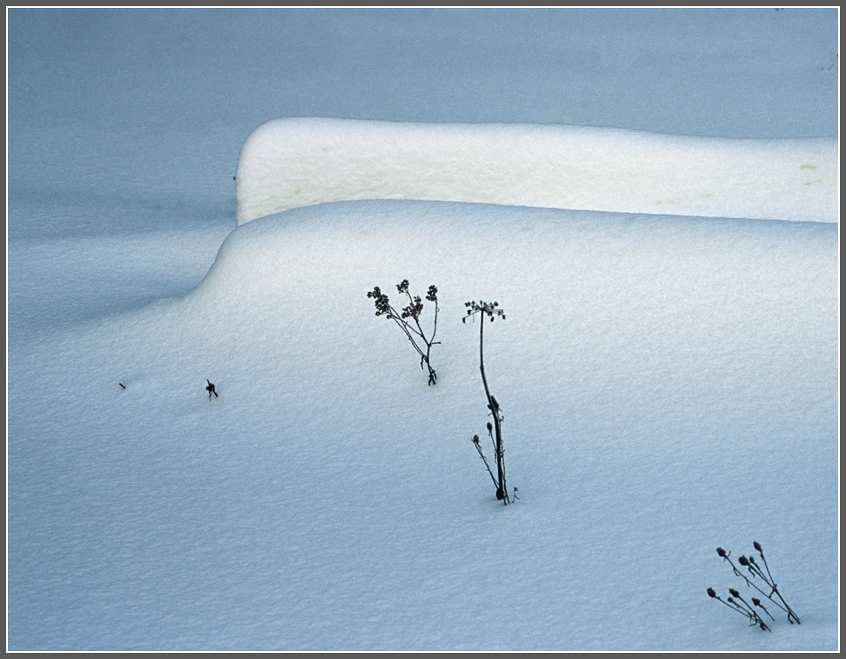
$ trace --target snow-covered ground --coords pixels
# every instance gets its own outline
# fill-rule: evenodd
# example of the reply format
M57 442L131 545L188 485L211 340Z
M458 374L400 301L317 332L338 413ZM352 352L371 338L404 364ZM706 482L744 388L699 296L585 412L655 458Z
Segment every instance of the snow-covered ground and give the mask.
M839 640L839 186L790 215L713 217L689 210L650 212L632 206L645 192L608 184L603 206L548 208L434 199L324 198L236 226L236 167L242 145L257 126L281 116L446 124L460 135L474 134L469 124L555 124L590 127L675 145L688 142L723 157L749 138L787 148L816 138L830 154L838 140L838 10L206 10L8 10L8 191L7 648L15 650L837 650ZM761 542L780 589L803 623L791 626L782 615L764 633L707 596L705 588L748 590L714 549L751 554L753 540ZM489 383L504 412L509 484L520 489L514 506L501 506L471 442L488 421L478 366L478 323L461 323L466 300L498 300L508 318L485 329L485 360ZM421 296L432 283L439 287L438 384L430 388L411 345L365 296L376 284L391 295L404 277ZM763 208L785 192L751 171L734 191L735 208ZM649 170L641 151L625 149L618 160L621 171ZM675 167L679 187L698 185L696 167ZM376 144L393 138L376 123ZM220 395L208 400L206 377Z

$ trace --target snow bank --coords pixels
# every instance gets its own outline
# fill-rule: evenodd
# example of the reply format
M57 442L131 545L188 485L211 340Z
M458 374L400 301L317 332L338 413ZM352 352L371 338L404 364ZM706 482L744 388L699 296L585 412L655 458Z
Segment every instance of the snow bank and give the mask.
M237 224L296 207L335 201L375 199L441 200L618 212L763 219L838 222L838 164L836 140L830 138L775 140L703 138L665 135L615 129L554 125L433 124L301 118L271 120L253 131L241 150L237 172Z
M835 224L705 219L434 202L356 201L308 207L257 220L230 232L204 282L189 295L18 343L10 353L9 476L9 645L15 650L488 650L832 650L838 641L838 420L838 228ZM717 546L746 552L754 539L764 544L785 595L804 621L800 627L781 620L765 635L706 597L705 588L744 587L713 552ZM509 482L520 489L517 506L501 507L468 439L488 421L478 367L479 323L460 322L470 299L498 300L508 317L485 332L486 376L504 411ZM438 385L430 387L408 342L365 295L375 284L390 292L406 276L415 293L439 286ZM221 397L208 402L205 378L215 383Z

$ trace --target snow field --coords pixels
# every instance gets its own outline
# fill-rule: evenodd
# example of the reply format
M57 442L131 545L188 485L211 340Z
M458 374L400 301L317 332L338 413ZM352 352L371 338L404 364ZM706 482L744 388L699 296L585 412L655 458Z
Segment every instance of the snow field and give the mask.
M7 645L9 650L624 650L829 651L839 649L839 177L838 9L99 10L8 9ZM713 550L749 553L753 539L762 543L780 587L803 621L764 634L707 597L705 588L743 587ZM520 489L517 505L502 507L469 439L486 421L478 358L478 324L461 324L465 300L498 299L508 318L485 330L487 377L505 412L508 482ZM428 388L415 353L394 325L376 316L366 291L408 278L415 293L439 285L442 309L435 363L440 383ZM259 216L235 226L235 185ZM258 125L241 169L234 171L243 142ZM221 395L208 401L206 377Z
M10 502L21 510L9 530L50 551L14 554L24 573L41 575L35 583L10 580L10 594L22 603L9 627L38 647L369 649L771 649L829 647L836 642L836 482L836 225L676 218L433 202L375 201L312 206L253 221L231 232L203 283L187 296L95 321L25 347L10 365L12 427L43 441L9 455L19 467L9 485ZM712 550L747 545L762 541L793 607L812 622L763 636L710 604L704 588L734 585ZM469 438L483 432L486 419L478 367L478 325L460 323L467 299L497 299L508 315L486 330L486 365L492 390L504 408L509 483L519 488L517 505L500 508ZM376 317L366 293L375 284L387 291L407 276L414 292L438 284L441 302L436 387L428 387L414 352L393 324ZM45 391L56 392L48 411L23 416L14 410L37 409ZM206 401L205 377L216 383L221 398Z
M759 140L698 138L602 128L557 125L481 124L431 124L304 118L271 120L253 131L241 150L237 174L237 224L292 208L334 201L374 199L438 200L637 213L838 222L838 152L836 139Z

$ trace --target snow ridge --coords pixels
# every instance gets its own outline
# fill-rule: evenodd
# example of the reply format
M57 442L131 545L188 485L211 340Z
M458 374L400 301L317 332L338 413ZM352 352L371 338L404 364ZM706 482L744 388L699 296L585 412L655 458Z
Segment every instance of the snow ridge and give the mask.
M255 130L242 147L237 170L237 224L293 208L335 201L389 199L456 201L582 210L697 216L837 222L837 140L828 138L763 140L759 139L721 139L665 135L628 130L560 125L502 124L435 124L312 118L270 120Z

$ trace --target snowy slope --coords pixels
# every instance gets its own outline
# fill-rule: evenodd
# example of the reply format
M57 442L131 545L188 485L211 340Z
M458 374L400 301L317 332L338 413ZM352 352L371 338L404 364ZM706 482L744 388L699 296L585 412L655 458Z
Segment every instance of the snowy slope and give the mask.
M11 444L10 525L12 562L10 634L30 647L157 649L821 649L837 644L837 485L837 227L832 224L676 218L385 200L315 206L249 222L229 235L203 284L189 295L21 345L10 365L11 429L38 442ZM748 549L753 539L763 543L804 626L781 624L767 636L711 604L704 588L738 586L713 552L718 545ZM478 328L458 322L469 299L497 299L509 316L487 332L486 358L491 387L504 409L510 482L519 488L517 505L502 509L468 439L486 423L478 363ZM410 346L393 325L377 317L365 293L375 284L387 290L405 276L419 292L436 282L441 293L441 344L433 355L440 382L430 388ZM216 384L220 398L206 400L206 377ZM32 415L51 391L50 409ZM28 551L49 540L49 551Z
M421 124L301 118L272 120L251 133L240 153L237 174L237 224L291 208L333 201L368 199L402 199L439 200L638 213L837 222L838 151L836 139L772 140L710 139L574 126Z

